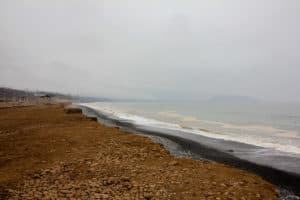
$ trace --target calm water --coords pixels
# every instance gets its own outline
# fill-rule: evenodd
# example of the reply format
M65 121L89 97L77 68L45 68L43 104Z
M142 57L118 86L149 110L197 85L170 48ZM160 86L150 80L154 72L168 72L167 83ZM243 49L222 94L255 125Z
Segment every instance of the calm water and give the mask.
M187 134L198 134L214 138L229 140L255 145L287 153L300 158L300 104L255 103L245 104L197 102L169 103L164 102L162 103L155 102L147 103L143 102L139 103L125 102L119 102L109 103L97 102L88 105L102 111L113 114L123 120L127 120L139 124L164 127L172 129L184 129Z

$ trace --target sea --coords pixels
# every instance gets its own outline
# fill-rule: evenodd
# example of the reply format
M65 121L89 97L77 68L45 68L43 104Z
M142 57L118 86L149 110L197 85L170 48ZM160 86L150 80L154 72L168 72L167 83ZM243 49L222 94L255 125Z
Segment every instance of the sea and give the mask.
M294 180L288 180L285 182L291 182L293 190L300 190L297 182L300 175L300 103L249 102L221 102L199 101L167 102L147 102L143 101L139 102L120 101L116 102L100 102L80 103L80 106L87 108L100 116L113 121L118 122L124 126L133 127L135 130L146 133L156 133L161 138L165 137L175 141L174 138L181 138L181 141L191 141L200 145L192 148L196 151L203 155L203 159L214 161L226 161L227 155L229 159L233 158L253 164L275 170L274 174L283 172L298 178ZM226 154L220 154L217 159L214 152L210 154L213 156L206 156L207 151L199 150L201 145L206 147L206 149L212 149ZM189 145L185 145L184 150L188 156ZM282 177L286 177L285 173Z

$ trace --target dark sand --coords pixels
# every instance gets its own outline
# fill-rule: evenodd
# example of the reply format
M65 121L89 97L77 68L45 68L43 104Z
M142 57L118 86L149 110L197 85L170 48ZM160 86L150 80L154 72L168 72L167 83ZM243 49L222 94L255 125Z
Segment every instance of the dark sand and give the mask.
M278 194L275 187L254 174L221 164L217 164L180 158L176 159L161 145L156 143L145 137L121 131L115 128L107 127L85 117L79 113L65 113L62 107L57 105L39 105L39 106L4 108L0 109L0 199L278 199Z

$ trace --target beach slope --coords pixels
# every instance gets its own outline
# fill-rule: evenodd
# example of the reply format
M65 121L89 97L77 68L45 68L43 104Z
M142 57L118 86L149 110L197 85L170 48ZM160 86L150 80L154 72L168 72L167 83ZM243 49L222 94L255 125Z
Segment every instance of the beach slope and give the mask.
M163 146L145 137L125 132L118 129L102 125L76 112L66 113L61 105L37 105L39 106L0 108L0 199L112 199L278 199L278 194L275 187L256 175L225 165L172 157Z

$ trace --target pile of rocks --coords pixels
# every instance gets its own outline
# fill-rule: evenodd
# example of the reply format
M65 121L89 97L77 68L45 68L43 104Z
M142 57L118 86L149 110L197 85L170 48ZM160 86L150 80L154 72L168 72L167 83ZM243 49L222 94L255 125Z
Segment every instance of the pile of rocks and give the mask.
M72 105L69 105L65 107L64 110L65 112L69 114L74 113L82 113L82 109L76 106Z
M60 163L51 168L42 170L24 178L24 181L17 185L16 189L9 189L8 192L9 199L121 199L172 199L172 195L164 188L154 184L142 184L136 181L132 178L124 175L115 175L106 173L105 170L101 170L101 166L104 163L96 163L95 160L85 159L86 160L81 160L75 163Z

